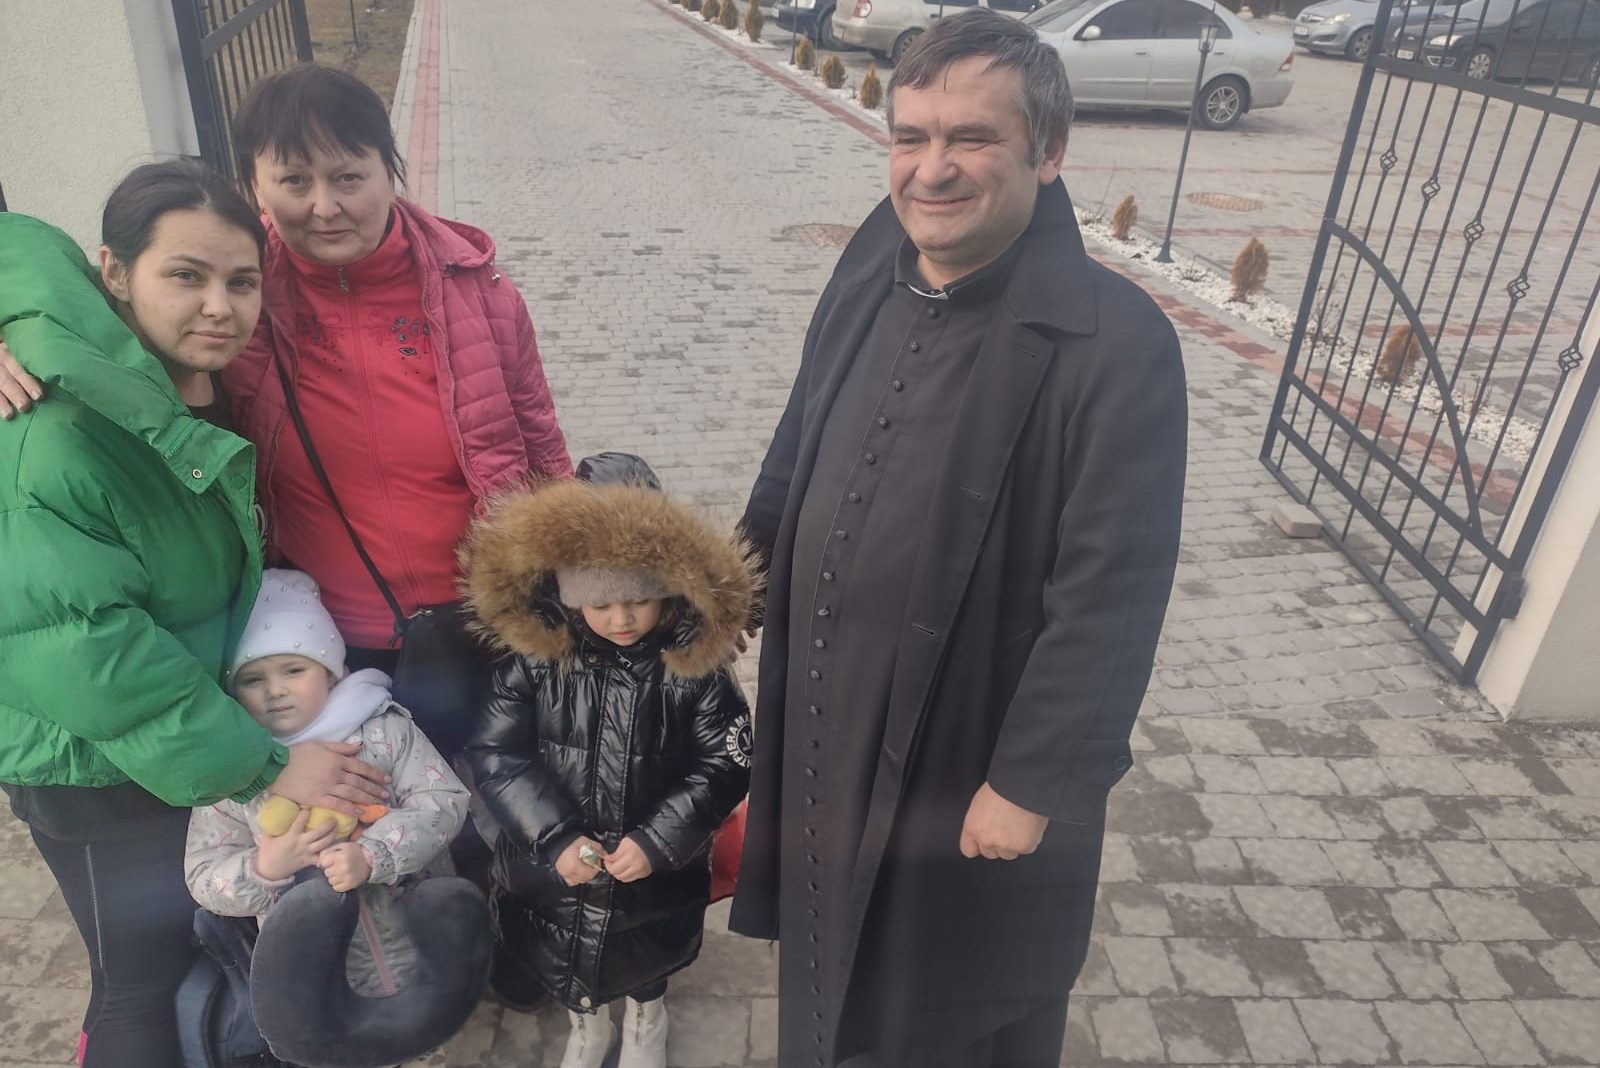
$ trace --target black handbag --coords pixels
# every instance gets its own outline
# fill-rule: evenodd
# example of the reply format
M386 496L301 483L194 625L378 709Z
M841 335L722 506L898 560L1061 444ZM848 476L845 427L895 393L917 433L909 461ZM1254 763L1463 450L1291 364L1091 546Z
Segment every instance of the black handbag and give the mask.
M458 601L420 607L408 617L342 508L313 443L282 362L274 360L290 415L312 468L368 572L395 619L394 643L399 645L398 662L392 677L393 698L410 712L417 725L447 759L458 751L463 743L472 712L486 687L491 668L491 653L467 630L468 613Z

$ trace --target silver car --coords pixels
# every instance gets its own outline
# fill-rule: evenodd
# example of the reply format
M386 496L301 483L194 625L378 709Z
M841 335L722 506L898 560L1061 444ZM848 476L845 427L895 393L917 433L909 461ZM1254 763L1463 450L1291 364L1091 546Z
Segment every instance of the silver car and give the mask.
M1188 0L1056 0L1023 19L1062 55L1076 103L1084 108L1194 109L1197 123L1213 130L1231 127L1249 110L1281 106L1292 91L1294 46L1289 36L1260 31L1217 4ZM1194 90L1200 59L1198 44L1203 22L1210 17L1219 24L1215 45L1207 60L1204 83L1197 98Z
M1370 53L1374 26L1379 5L1377 0L1324 0L1304 8L1295 20L1292 33L1295 42L1309 51L1343 55L1352 60L1364 61Z
M938 18L956 14L975 7L986 7L1011 15L1020 16L1041 7L1041 0L838 0L832 15L831 28L833 36L844 43L867 49L890 63L897 63L911 43Z

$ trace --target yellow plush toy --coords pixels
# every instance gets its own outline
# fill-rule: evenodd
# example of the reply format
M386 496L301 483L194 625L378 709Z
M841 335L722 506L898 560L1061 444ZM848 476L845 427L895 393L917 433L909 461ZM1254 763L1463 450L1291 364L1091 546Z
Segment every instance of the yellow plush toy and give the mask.
M341 839L350 837L360 824L373 824L389 811L386 805L364 805L358 818L319 806L309 806L308 830L318 830L331 822L336 825L338 835ZM287 798L273 795L263 806L257 817L258 824L263 834L276 837L286 833L303 807Z

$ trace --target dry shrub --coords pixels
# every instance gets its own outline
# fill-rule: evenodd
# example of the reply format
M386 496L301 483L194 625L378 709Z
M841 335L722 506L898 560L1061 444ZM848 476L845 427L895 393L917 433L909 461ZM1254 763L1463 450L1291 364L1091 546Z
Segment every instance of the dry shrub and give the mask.
M796 68L807 71L814 70L816 66L816 53L813 45L808 37L800 37L794 52L794 64Z
M1113 214L1111 225L1112 235L1118 240L1127 241L1138 219L1138 210L1135 197L1130 192L1119 204Z
M1251 238L1236 258L1232 270L1233 301L1243 301L1261 290L1268 276L1270 258L1264 245L1257 238Z
M846 69L837 55L829 55L823 62L820 69L820 74L826 86L831 89L838 89L844 86L846 78Z
M723 0L720 16L720 24L723 28L731 31L738 29L740 21L740 13L734 0ZM752 0L752 6L756 5L760 0Z
M706 22L715 22L718 18L720 14L721 0L702 0L702 4L700 10L702 17Z
M752 0L747 9L744 20L744 30L749 39L753 42L759 42L764 25L764 16L758 0Z
M877 75L875 66L871 66L862 81L859 92L859 102L861 106L870 110L875 110L882 106L883 98L883 88Z
M1408 323L1399 327L1391 333L1385 343L1376 366L1376 375L1379 380L1391 384L1395 384L1407 377L1423 355L1421 344Z
M702 0L681 0L683 6L690 12L699 12Z

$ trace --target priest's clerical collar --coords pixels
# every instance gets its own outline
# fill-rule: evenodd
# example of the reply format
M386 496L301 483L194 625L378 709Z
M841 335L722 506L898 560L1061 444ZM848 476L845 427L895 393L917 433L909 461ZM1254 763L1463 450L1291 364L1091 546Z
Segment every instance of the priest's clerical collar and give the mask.
M960 303L993 299L1004 292L1020 253L1022 242L1021 238L1014 241L996 260L940 289L928 284L918 267L919 251L908 236L903 240L895 262L895 283L924 298Z

